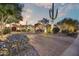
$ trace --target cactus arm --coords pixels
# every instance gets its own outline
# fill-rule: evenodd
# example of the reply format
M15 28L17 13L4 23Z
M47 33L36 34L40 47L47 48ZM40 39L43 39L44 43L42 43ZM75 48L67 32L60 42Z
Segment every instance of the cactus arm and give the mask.
M57 18L58 14L58 9L57 7L55 19Z
M49 9L49 14L50 18L52 18L51 13L51 9Z

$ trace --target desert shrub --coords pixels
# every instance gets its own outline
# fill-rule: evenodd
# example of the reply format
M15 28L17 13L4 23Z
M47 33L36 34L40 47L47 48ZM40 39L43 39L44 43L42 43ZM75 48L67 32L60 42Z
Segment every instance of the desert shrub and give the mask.
M70 32L67 30L62 30L62 33L67 34Z
M43 33L45 31L41 29L39 29L34 32L39 33Z
M29 29L26 30L27 32L31 32L31 30Z
M4 28L3 30L3 34L7 34L11 32L11 29L9 28Z
M62 30L62 33L68 36L73 37L77 37L77 33L78 34L75 30L75 32L70 32L67 30Z
M12 27L12 31L16 31L16 27Z
M23 29L20 31L25 32L26 32L26 29Z
M53 28L53 33L57 33L61 30L57 27Z
M67 36L70 36L76 38L78 33L76 32L71 32L73 33L68 33Z
M9 55L9 52L8 47L6 42L2 41L0 41L0 56L4 56L7 55L5 56Z

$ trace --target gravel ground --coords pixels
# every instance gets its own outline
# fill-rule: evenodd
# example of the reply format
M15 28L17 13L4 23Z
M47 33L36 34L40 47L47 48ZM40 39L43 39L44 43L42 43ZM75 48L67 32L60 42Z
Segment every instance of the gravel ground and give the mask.
M33 46L29 45L28 44L28 48L25 50L19 53L18 56L39 56L38 52L36 50Z
M7 37L8 41L10 41L8 42L9 43L11 44L12 43L12 47L15 44L11 42L21 42L20 44L22 45L19 46L20 49L19 50L18 49L16 49L16 47L14 47L15 50L13 50L13 48L11 47L10 51L11 50L11 53L10 53L12 56L38 56L39 55L38 52L36 50L32 45L30 45L28 42L29 41L29 38L25 34L22 33L21 34L13 34ZM22 42L26 42L23 45ZM23 47L25 47L23 48ZM19 52L18 52L19 51Z

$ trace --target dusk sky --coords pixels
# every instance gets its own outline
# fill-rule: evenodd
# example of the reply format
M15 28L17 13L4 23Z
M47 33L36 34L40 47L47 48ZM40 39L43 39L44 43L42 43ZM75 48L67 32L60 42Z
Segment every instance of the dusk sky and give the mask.
M23 18L23 22L26 23L27 21L27 24L34 24L38 22L38 20L41 20L42 18L46 18L50 20L51 23L51 20L49 16L49 8L51 8L51 3L35 3L37 4L33 3L27 3L25 4L24 5L24 6L22 10L23 10L22 13ZM54 23L55 23L63 19L64 18L71 18L79 20L79 4L75 3L77 4L73 3L75 4L69 3L61 3L63 4L59 3L55 3L55 11L58 7L58 16L55 20Z

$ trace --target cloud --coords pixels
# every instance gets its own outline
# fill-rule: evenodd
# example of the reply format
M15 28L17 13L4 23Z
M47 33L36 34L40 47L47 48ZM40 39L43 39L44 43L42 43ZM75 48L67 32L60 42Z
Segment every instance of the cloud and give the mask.
M73 7L73 5L71 4L66 4L68 3L64 4L63 6L60 6L59 13L59 17L62 17L67 15L69 11L71 11Z
M75 3L55 3L55 8L58 8L59 12L59 17L61 17L67 15L70 10L74 8L79 8L79 4ZM48 9L51 8L51 3L38 3L34 5L41 7L48 8Z
M24 6L22 13L24 23L28 22L29 23L34 23L38 21L38 20L43 18L44 16L39 14L35 14L31 8L30 7L32 5L28 5L30 6L28 7ZM79 9L78 5L79 7L79 4L75 4L69 3L71 4L67 3L63 3L63 4L58 3L56 4L55 5L55 10L57 7L59 12L58 13L58 18L64 17L64 16L68 15L69 11L71 11L74 7L74 9L78 7ZM35 3L34 5L38 6L36 7L47 8L49 10L50 7L51 9L51 3ZM26 5L27 5L27 4L26 3Z
M42 19L44 17L38 14L34 14L32 10L33 9L28 8L30 7L26 8L26 5L23 9L22 14L23 18L23 22L26 23L27 22L29 24L34 23L38 21L38 19ZM64 4L61 4L59 11L59 13L58 17L62 17L66 15L67 11L69 10L71 6L68 5L68 6ZM34 5L36 5L36 6L40 7L49 8L47 9L51 8L51 4L49 3L39 3ZM55 5L56 7L56 4Z
M32 10L28 8L27 11L27 12L32 13Z
M59 7L59 17L67 16L69 14L69 12L74 9L76 9L79 8L79 4L76 3L65 3L65 4L63 4L64 5ZM62 4L61 4L62 5Z
M42 17L38 14L33 13L32 9L28 8L25 8L24 6L22 13L21 13L23 18L23 22L27 24L32 24L37 23L37 21Z
M59 17L65 16L67 12L71 7L72 6L67 6L67 3L60 3L62 4L58 3L55 3L55 9L57 9L58 7L59 14L58 18ZM42 7L50 9L52 5L51 3L39 3L34 5L37 5L35 6Z
M55 9L57 9L58 7L59 14L58 18L59 17L65 16L67 12L71 6L67 6L67 3L60 3L62 4L58 3L55 3ZM36 6L45 8L50 9L52 6L52 4L50 3L35 3Z
M73 11L73 9L77 9L78 8L79 9L78 5L79 7L79 4L67 3L63 4L64 5L60 4L58 8L59 11L57 19L55 22L56 23L60 21L61 20L63 20L61 19L68 16L69 18L70 11ZM75 11L74 10L74 12L75 12Z
M47 8L51 8L51 3L37 3L34 5L41 7Z
M40 7L49 8L47 9L51 8L52 4L53 3L35 3L35 5ZM68 3L54 3L55 8L56 7L60 5L63 6Z
M29 8L26 9L24 6L22 13L21 13L23 18L23 22L26 23L29 21L32 15L32 10Z

